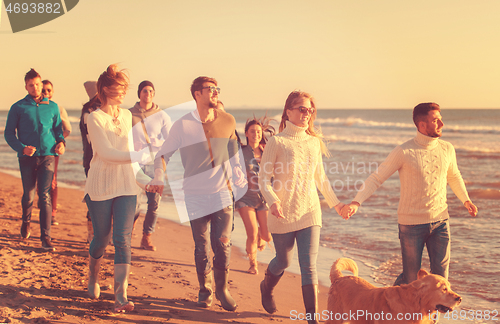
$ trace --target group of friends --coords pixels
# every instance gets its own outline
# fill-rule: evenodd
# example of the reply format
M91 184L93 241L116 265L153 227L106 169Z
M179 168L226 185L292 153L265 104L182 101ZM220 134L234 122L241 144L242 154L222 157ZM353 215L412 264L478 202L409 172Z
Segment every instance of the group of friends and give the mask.
M275 256L269 264L260 287L263 308L270 314L277 311L273 290L292 261L293 247L297 246L306 314L318 314L318 277L316 267L322 221L319 189L329 206L345 219L352 217L364 201L394 173L398 170L401 184L398 220L403 269L394 285L408 284L415 280L421 265L423 247L427 247L432 273L448 278L450 258L450 242L449 219L446 190L448 184L473 217L477 215L477 208L471 201L457 165L455 151L451 144L441 139L443 123L439 105L435 103L420 103L413 110L413 120L418 130L415 137L396 147L374 173L370 175L350 204L338 201L323 167L322 158L330 154L314 121L318 113L314 98L307 92L293 91L287 96L277 135L266 117L249 119L245 126L246 145L241 145L234 117L225 111L219 99L220 89L216 80L207 76L194 79L190 89L197 108L172 123L168 114L153 103L155 88L150 81L140 82L138 89L139 100L131 110L120 108L129 87L129 76L115 65L111 65L99 76L98 81L85 84L91 100L83 106L80 124L84 151L83 164L86 175L85 198L88 207L89 241L89 266L88 293L93 298L100 298L99 274L102 257L111 238L114 245L114 287L116 312L131 312L135 306L127 297L128 276L130 272L132 231L139 214L138 194L145 193L148 202L140 248L155 251L151 236L155 227L160 199L164 189L167 168L173 155L178 151L183 167L182 194L173 198L184 203L190 223L195 247L194 256L199 285L198 306L210 308L216 296L225 310L234 311L237 306L228 289L228 282L234 210L238 210L247 231L246 250L250 264L249 273L258 274L257 251L265 248L266 242L274 242ZM52 83L46 84L33 68L24 76L28 95L10 107L4 134L6 141L18 154L23 188L21 237L26 240L30 235L31 213L36 186L39 198L42 249L53 251L50 235L51 223L55 220L57 192L56 179L57 159L65 150L65 138L71 131L66 112L52 100ZM308 316L308 323L317 323L317 316Z

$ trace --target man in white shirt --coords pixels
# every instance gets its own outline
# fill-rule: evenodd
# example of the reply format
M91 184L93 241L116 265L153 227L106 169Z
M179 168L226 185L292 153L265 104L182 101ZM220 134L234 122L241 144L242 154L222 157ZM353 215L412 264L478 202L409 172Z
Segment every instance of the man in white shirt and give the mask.
M174 153L179 151L184 169L184 175L182 179L182 190L195 244L195 263L200 287L198 299L198 305L202 307L210 307L213 301L212 286L212 271L215 282L215 293L223 308L233 312L237 306L228 289L229 264L231 249L231 234L233 226L234 199L240 199L234 194L235 186L244 187L246 183L244 168L240 164L238 148L235 132L236 123L233 116L223 111L216 109L220 90L215 79L206 77L199 77L192 82L191 93L196 103L196 109L182 117L173 124L168 137L155 158L155 178L152 182L149 191L162 193L163 189L163 173L162 156L167 164ZM211 247L214 255L213 262L209 256Z

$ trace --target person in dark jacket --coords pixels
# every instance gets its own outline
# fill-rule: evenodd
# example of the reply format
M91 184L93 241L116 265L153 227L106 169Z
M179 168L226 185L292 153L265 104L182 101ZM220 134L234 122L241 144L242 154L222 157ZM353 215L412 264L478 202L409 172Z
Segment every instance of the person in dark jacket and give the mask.
M84 86L90 99L87 103L84 104L81 113L80 122L79 126L82 139L83 151L83 163L84 171L87 178L90 167L90 161L92 160L93 152L88 136L87 121L89 114L99 108L101 104L97 96L97 90L95 81L88 81L84 83ZM88 210L86 215L87 219L87 226L88 232L87 239L87 243L91 243L93 236L93 229L92 222Z

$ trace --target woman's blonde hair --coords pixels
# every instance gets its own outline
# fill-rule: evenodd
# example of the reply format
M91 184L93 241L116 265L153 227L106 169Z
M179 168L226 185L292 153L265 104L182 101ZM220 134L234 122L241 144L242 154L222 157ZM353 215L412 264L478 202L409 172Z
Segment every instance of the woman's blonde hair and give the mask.
M288 117L287 110L291 109L295 105L298 100L303 99L307 99L311 102L311 107L315 110L308 122L308 127L306 133L312 136L317 137L320 139L321 150L324 155L328 157L331 155L325 144L323 140L323 136L321 132L320 128L314 126L314 121L317 115L317 111L314 99L311 94L299 90L295 90L290 93L286 100L279 128L280 133L285 129L286 125L286 121L289 121Z
M108 88L113 85L118 85L123 86L128 90L129 82L129 78L125 71L126 70L119 70L117 64L111 64L99 77L97 83L97 95L99 100L101 101L102 105L106 104L108 96L105 92L104 87Z

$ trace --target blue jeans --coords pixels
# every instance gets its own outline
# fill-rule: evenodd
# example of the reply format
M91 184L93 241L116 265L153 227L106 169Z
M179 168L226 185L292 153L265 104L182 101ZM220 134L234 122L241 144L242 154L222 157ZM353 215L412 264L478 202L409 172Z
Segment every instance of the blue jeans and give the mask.
M158 216L157 212L161 198L161 194L157 193L146 192L147 200L147 211L145 215L145 219L143 225L143 233L147 234L151 234L154 232ZM145 165L141 167L145 174L152 178L154 177L154 165ZM140 216L141 197L138 197L134 221Z
M146 192L147 202L147 210L144 221L143 226L143 233L147 234L151 234L154 232L158 216L157 212L160 202L162 196L158 193ZM139 218L140 214L140 208L141 202L140 204L141 197L138 196L136 209L134 219L134 221Z
M195 251L194 251L196 270L198 274L207 274L211 269L211 264L209 256L210 252L210 244L214 255L213 260L213 266L218 269L225 270L229 268L229 264L231 249L231 234L233 226L233 217L234 209L232 203L232 196L225 193L218 193L207 195L186 195L186 209L190 215L197 215L202 211L219 204L230 205L216 212L201 217L195 218L190 221L192 233L195 245Z
M90 214L88 210L87 211L86 215L87 221L91 221ZM88 174L89 168L86 168L85 166L84 170L86 178L88 177Z
M114 264L131 264L131 237L136 204L136 200L137 196L121 196L103 201L92 201L87 194L85 198L93 225L94 233L93 239L89 247L89 253L93 258L98 259L102 257L109 242L111 231L111 226L113 226L113 242L115 249Z
M297 244L298 256L301 274L302 286L312 284L318 284L318 279L316 265L319 247L320 230L320 226L312 226L294 232L279 234L272 233L272 235L276 251L276 256L269 262L269 269L273 275L280 275L290 264L293 257L293 248L296 240Z
M399 275L394 284L394 285L407 284L417 280L417 274L421 267L422 256L424 245L427 247L430 263L431 273L440 275L448 279L450 256L450 248L451 242L449 226L449 219L444 220L432 223L415 225L403 225L399 224L399 236L401 247L403 267L403 273Z
M42 240L46 237L50 240L50 236L52 213L52 208L50 196L51 185L54 173L55 161L55 156L24 156L19 158L20 171L23 188L22 205L22 222L31 222L31 217L36 186L38 186L38 190L40 213L39 217L40 223L40 239Z

